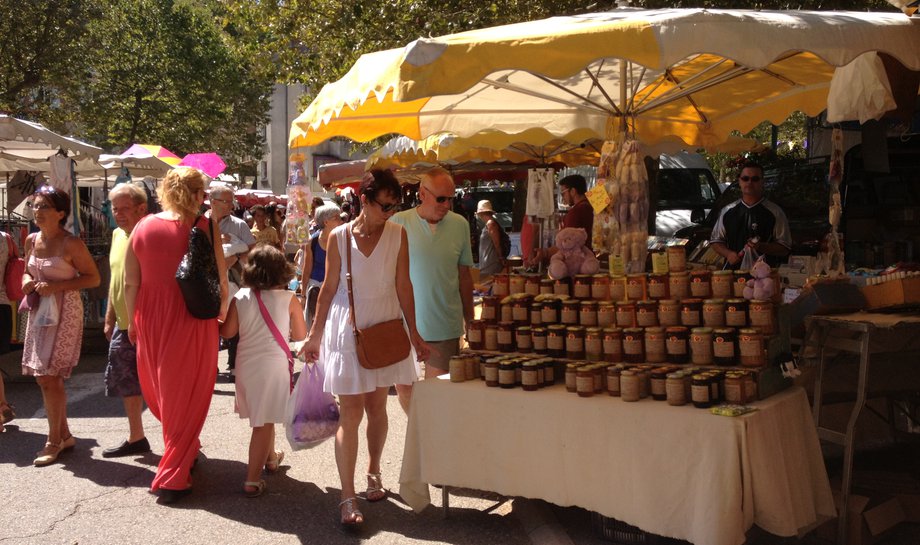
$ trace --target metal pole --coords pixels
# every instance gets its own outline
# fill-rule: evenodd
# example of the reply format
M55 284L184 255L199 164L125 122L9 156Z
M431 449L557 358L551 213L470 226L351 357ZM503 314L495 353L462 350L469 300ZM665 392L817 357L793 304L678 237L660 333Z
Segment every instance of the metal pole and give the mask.
M627 130L626 113L627 115L627 85L628 61L622 60L620 62L620 108L621 112L620 125L621 132L625 134Z

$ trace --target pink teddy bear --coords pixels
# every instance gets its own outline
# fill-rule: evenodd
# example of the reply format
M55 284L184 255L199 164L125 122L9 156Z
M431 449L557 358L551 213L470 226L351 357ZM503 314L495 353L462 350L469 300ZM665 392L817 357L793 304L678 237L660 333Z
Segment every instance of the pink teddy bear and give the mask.
M744 299L764 300L768 300L772 298L774 294L774 281L770 276L772 271L770 266L766 263L763 257L759 257L752 266L750 271L752 279L747 280L743 292Z
M587 241L587 232L581 228L563 228L556 234L555 245L558 250L551 258L548 270L549 276L554 279L558 279L581 274L595 274L599 269L599 262L593 252L585 245Z

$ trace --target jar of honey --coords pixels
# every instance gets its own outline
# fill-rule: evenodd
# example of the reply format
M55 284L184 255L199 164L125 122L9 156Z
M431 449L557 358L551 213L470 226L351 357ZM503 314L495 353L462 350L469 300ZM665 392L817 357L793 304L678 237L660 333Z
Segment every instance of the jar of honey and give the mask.
M595 327L589 327L585 329L585 339L584 343L585 349L585 358L590 361L601 361L603 358L603 336L601 328Z
M755 300L750 300L749 303L748 315L750 323L750 327L758 330L764 335L772 335L776 333L776 327L773 302L769 301Z
M679 303L673 299L663 299L658 302L658 317L659 325L666 327L680 325L680 314L681 308Z
M494 358L490 359L487 359L484 364L484 376L487 387L499 387L498 376L498 360Z
M559 311L561 308L561 301L556 299L552 300L547 300L542 303L542 323L549 325L558 323L560 319L559 315Z
M497 340L498 346L498 350L502 352L509 353L515 351L514 338L514 328L515 326L513 322L500 322L498 325Z
M624 328L622 340L624 358L627 363L641 363L645 361L644 338L644 334L642 328Z
M500 304L500 298L496 296L484 296L482 299L482 306L480 316L481 320L486 323L494 323L498 321Z
M532 352L543 355L548 353L547 340L547 330L542 327L533 327L531 331Z
M666 337L664 328L660 327L646 327L644 333L645 361L652 363L662 363L667 361L666 342Z
M589 300L582 300L579 306L579 324L588 327L593 327L597 325L598 321L598 305L597 301Z
M606 301L610 299L610 277L605 274L596 274L592 276L591 293L592 299L600 301Z
M470 322L467 334L467 340L471 350L483 350L484 346L484 338L485 322L480 319L475 319Z
M659 305L657 301L653 300L643 300L635 303L636 313L636 326L641 327L652 327L658 325L658 309Z
M712 297L716 298L725 299L733 297L733 291L732 286L734 279L733 271L729 270L720 270L712 272L711 283Z
M684 406L687 402L685 381L687 380L685 374L678 372L668 373L666 380L666 399L669 405L676 406Z
M518 274L510 274L509 279L510 295L520 294L524 293L525 287L525 276Z
M584 345L585 341L585 328L580 326L570 326L566 328L565 351L565 357L569 359L585 359L585 349Z
M541 278L539 281L539 294L554 294L554 280L547 278Z
M565 346L566 330L564 325L558 324L554 324L546 327L547 335L547 342L548 356L556 358L564 358L566 354Z
M747 326L747 314L748 304L747 300L739 298L734 298L726 300L725 325L729 327L743 328Z
M711 279L712 273L708 270L697 269L690 271L690 292L692 297L699 298L705 298L712 297L711 286Z
M667 401L667 396L666 383L669 369L665 367L663 368L655 368L650 373L650 394L653 400L660 401Z
M752 328L745 328L738 331L738 342L739 360L742 366L749 367L761 367L766 365L766 355L764 338L760 331Z
M518 325L529 325L530 315L531 297L521 297L523 298L515 299L512 303L512 321Z
M499 322L508 322L513 321L513 301L508 300L502 303L499 308Z
M639 401L640 397L639 392L639 384L640 378L634 370L623 370L620 374L620 396L623 401L630 402L634 402Z
M529 326L519 326L515 331L515 341L516 349L520 352L531 352L533 347L532 342L532 328Z
M540 294L541 279L539 275L533 274L524 275L524 292L532 296L536 296Z
M690 297L690 286L689 273L686 271L676 272L672 271L669 275L669 297L680 300Z
M615 325L615 305L609 301L601 301L598 303L597 318L597 327L607 327Z
M553 293L557 295L563 295L570 296L570 283L569 278L561 278L553 280Z
M465 357L457 355L449 357L449 370L450 382L463 382L466 380L465 373Z
M645 299L646 279L645 273L633 273L626 276L626 295L629 300L634 301Z
M647 288L648 298L658 300L667 298L669 291L669 278L668 274L650 274L647 279Z
M713 361L716 365L725 366L733 366L736 362L736 330L733 328L715 328L713 331Z
M495 323L489 323L485 325L483 337L484 339L483 346L486 351L498 351L498 325Z
M688 328L683 326L668 327L665 331L666 339L666 359L668 363L677 364L686 364L689 360L689 350L688 345L690 332Z
M537 362L533 361L530 361L523 363L521 375L521 386L524 391L535 391L539 389L539 383L538 376L539 366Z
M740 373L726 373L724 381L724 392L725 402L731 404L741 404L745 403L744 396L744 390L743 375Z
M590 366L585 365L579 368L576 374L576 392L579 397L591 397L594 393L594 386L595 382L594 375L594 369Z
M587 299L591 298L592 275L575 275L572 289L574 298L578 299Z
M615 302L626 300L626 277L621 275L611 276L609 291L610 289L610 299Z
M736 270L732 272L734 280L732 289L734 298L744 298L744 289L748 280L752 278L748 270Z
M611 365L607 367L606 374L606 384L608 395L617 397L620 396L620 379L622 367L617 365Z
M692 404L698 408L708 408L712 406L712 402L710 386L710 378L703 374L697 374L692 376L691 387Z
M530 324L535 326L542 325L543 322L542 317L543 304L539 302L535 302L530 304Z
M725 327L725 301L722 299L706 299L703 304L702 310L703 324L708 327Z
M702 300L695 298L683 299L680 304L681 308L681 324L690 327L696 327L702 325Z
M636 308L635 303L629 302L616 303L615 309L616 323L618 327L636 327Z
M565 383L567 391L573 393L577 392L577 385L576 378L579 370L582 365L575 363L567 363L565 369ZM593 389L593 377L592 379L592 391Z
M671 273L678 272L686 272L686 248L682 245L674 245L672 246L668 246L667 250L668 260L668 268Z
M510 275L506 273L495 273L493 277L492 295L497 297L500 299L509 295L510 295Z
M516 371L518 368L519 364L511 361L504 361L498 364L498 383L500 388L507 389L515 388L516 383Z
M639 379L639 395L640 399L644 399L650 396L650 368L646 366L640 366L636 368L636 374Z
M691 355L691 362L695 365L713 365L713 332L712 328L704 327L698 327L691 330L689 346Z
M602 331L603 336L602 340L603 360L609 362L620 362L624 361L622 345L622 329L614 327L610 328L604 328Z
M562 306L560 323L566 325L577 325L579 321L580 301L573 299L569 300L563 301Z

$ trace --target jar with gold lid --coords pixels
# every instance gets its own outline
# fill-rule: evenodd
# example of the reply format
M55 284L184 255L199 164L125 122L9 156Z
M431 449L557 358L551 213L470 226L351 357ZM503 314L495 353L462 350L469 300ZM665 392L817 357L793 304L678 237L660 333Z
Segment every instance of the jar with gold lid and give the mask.
M498 376L499 360L496 358L489 358L484 363L484 376L487 387L499 387Z
M666 375L666 399L668 404L674 406L681 406L685 405L687 401L686 396L686 389L685 382L687 379L685 374L680 372L673 372Z
M647 290L648 298L656 300L665 299L668 297L669 289L669 279L668 274L649 274L647 280Z
M766 355L764 337L758 330L751 328L743 328L738 331L738 342L739 360L742 366L749 367L761 367L766 365Z
M537 326L542 325L543 322L542 317L543 303L539 302L533 302L530 306L530 325Z
M644 333L642 328L624 328L622 340L624 358L627 363L641 363L645 361L644 338Z
M728 327L742 328L747 326L747 317L748 301L742 298L734 298L726 300L725 325Z
M563 295L570 296L570 282L569 278L561 278L553 280L553 293L557 295Z
M485 322L480 319L475 319L470 322L467 334L467 340L471 350L483 350L484 346L484 338Z
M463 382L466 380L465 369L465 356L456 355L449 358L449 372L450 382Z
M554 281L549 278L541 278L539 281L539 294L554 294Z
M595 388L594 370L593 366L586 365L579 368L576 374L576 392L579 397L589 397L593 396Z
M702 312L703 324L708 327L725 327L725 301L722 299L706 299L703 303Z
M620 378L623 367L619 365L609 365L606 370L606 386L609 396L620 396Z
M527 296L516 299L512 302L512 321L518 325L529 325L530 321L530 309L532 301L531 297Z
M609 301L601 301L598 303L597 318L597 327L607 327L615 325L615 306L613 302Z
M681 310L681 324L690 327L696 327L702 325L702 300L695 298L683 299L680 304Z
M602 329L603 338L602 341L603 357L604 361L611 362L620 362L624 361L622 346L622 329L614 327Z
M774 306L771 301L759 300L749 300L748 316L751 328L759 330L763 335L772 335L776 333L776 323L774 311Z
M733 366L736 362L736 330L733 328L715 328L713 331L713 361L716 365L725 366Z
M662 363L667 360L665 328L659 327L646 327L644 333L645 361L652 363Z
M634 301L645 299L646 279L646 273L631 273L626 276L626 295L629 300Z
M689 346L691 355L691 362L695 365L713 365L713 332L712 328L704 327L698 327L691 329Z
M509 289L511 295L520 294L524 293L525 289L525 277L520 274L510 274L509 277Z
M667 397L666 382L669 371L667 367L654 368L650 373L650 395L654 401L666 401Z
M598 321L598 305L597 301L591 300L582 300L579 306L579 324L583 326L590 327L596 326Z
M693 405L697 408L708 408L712 406L712 402L709 377L703 374L695 374L691 380L691 393Z
M621 275L616 275L611 277L609 291L610 289L610 299L615 302L626 300L626 277Z
M510 295L510 275L506 273L497 273L493 275L492 295L498 297L499 299L504 297Z
M483 348L487 351L498 351L498 323L487 323L485 326L483 336Z
M570 326L566 328L565 351L565 357L569 359L585 359L585 349L584 345L585 341L585 328L580 326Z
M669 275L669 297L680 300L690 297L690 285L689 274L687 271L675 272L672 271Z
M566 326L559 324L554 324L546 327L547 335L547 342L548 356L556 358L564 358L566 354L565 348Z
M536 274L525 274L524 277L524 292L532 296L536 296L540 294L541 277Z
M592 275L575 275L573 279L572 296L578 299L587 299L591 298Z
M663 299L658 301L658 317L659 325L666 327L680 325L680 312L681 308L679 303L673 299Z
M524 391L535 391L539 389L538 370L539 364L535 361L527 361L522 364L521 381L521 386Z
M480 318L484 323L494 323L498 321L500 304L500 297L494 296L484 296L482 299Z
M692 297L699 298L707 298L712 297L711 290L711 271L703 269L698 269L690 271L690 293Z
M634 402L639 401L640 397L639 392L639 386L640 378L635 370L624 370L620 372L620 396L623 401L630 402Z
M518 363L511 361L503 361L498 364L498 383L500 388L507 389L511 389L515 387L516 381L516 371L519 367Z
M744 396L744 389L743 374L739 373L726 373L724 380L724 394L725 402L731 404L741 404L745 403Z
M579 318L580 302L575 299L570 299L562 302L560 317L560 323L566 325L577 325L579 322Z
M596 274L592 276L591 291L591 295L592 299L600 301L606 301L610 299L610 277L605 274Z
M573 393L577 392L577 385L576 378L579 370L582 364L574 363L568 363L565 367L565 383L567 391ZM592 383L592 390L593 388L593 381Z
M727 299L733 297L733 291L732 286L734 279L733 271L729 270L719 270L713 272L711 278L711 289L713 298Z
M546 358L544 360L544 384L548 386L555 384L555 363L552 359Z
M499 322L509 322L513 321L513 302L510 300L503 300L503 302L499 308Z
M652 300L643 300L635 303L636 313L636 327L652 327L658 325L658 310L659 306L658 301Z
M589 361L601 361L603 358L603 336L601 328L595 327L589 327L585 329L585 337L584 344L585 358Z
M531 352L533 347L532 344L532 330L531 326L518 326L515 331L515 345L518 352Z
M615 311L616 323L618 327L636 327L636 307L634 302L620 302L615 304Z
M683 245L673 245L667 247L668 263L669 272L673 273L676 272L686 272L686 247Z
M557 323L560 321L559 312L561 308L561 301L557 299L547 300L542 303L542 323L548 325Z
M733 273L733 279L732 294L734 298L744 298L744 288L746 287L747 281L752 278L748 270L735 270Z

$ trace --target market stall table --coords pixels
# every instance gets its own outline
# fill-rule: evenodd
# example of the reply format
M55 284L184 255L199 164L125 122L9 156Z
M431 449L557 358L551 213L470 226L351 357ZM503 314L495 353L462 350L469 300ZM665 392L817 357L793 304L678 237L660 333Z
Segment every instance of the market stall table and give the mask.
M504 495L543 499L561 506L577 506L624 521L651 533L688 540L699 545L739 545L745 541L745 532L754 524L775 535L793 536L836 514L828 480L805 391L796 387L755 404L760 410L742 417L721 417L689 405L677 407L649 399L632 404L604 395L582 399L559 385L533 392L486 387L482 381L452 383L443 379L417 382L413 393L401 477L400 495L418 513L430 503L428 483L493 491Z
M813 418L820 438L844 447L843 473L841 487L841 505L845 505L850 495L857 420L867 401L870 366L886 354L903 354L907 352L920 350L920 314L891 314L858 312L849 314L821 316L812 316L806 319L807 329L802 347L803 353L811 345L818 349L818 371L814 389ZM820 426L820 418L823 402L824 374L829 351L846 351L858 356L858 378L855 388L855 401L846 428L843 432ZM838 521L837 544L844 545L847 541L847 512L842 512Z

